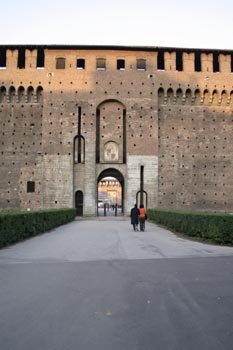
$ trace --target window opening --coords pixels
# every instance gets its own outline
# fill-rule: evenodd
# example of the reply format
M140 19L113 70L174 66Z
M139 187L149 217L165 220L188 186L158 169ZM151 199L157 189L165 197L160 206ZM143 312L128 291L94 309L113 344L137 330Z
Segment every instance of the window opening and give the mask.
M85 59L80 58L78 59L77 60L77 69L81 69L79 70L84 69L85 69Z
M146 70L146 60L144 59L137 59L136 64L136 69L139 70Z
M96 61L96 69L99 70L105 70L106 68L106 59L104 58L97 58Z
M163 50L159 50L158 52L157 59L157 66L158 70L163 70L165 69L164 60L164 52Z
M35 192L35 182L33 181L28 181L27 184L27 191L28 193L32 193Z
M65 69L65 58L60 58L62 57L56 59L56 69Z
M125 60L123 59L118 59L117 62L117 69L120 70L125 70Z
M44 49L42 48L38 48L37 51L37 68L40 69L44 68Z
M74 163L85 163L85 140L83 136L81 135L76 135L75 139L74 140Z
M2 68L6 68L6 49L4 48L0 50L0 69Z
M78 133L75 138L74 141L74 162L77 163L84 163L85 161L85 140L83 136L81 134L81 108L79 105L78 110Z

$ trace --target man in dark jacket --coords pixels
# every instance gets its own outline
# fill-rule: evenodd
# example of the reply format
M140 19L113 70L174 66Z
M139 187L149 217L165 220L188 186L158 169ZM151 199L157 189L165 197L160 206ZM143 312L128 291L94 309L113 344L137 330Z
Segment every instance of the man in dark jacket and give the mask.
M137 208L137 204L135 204L134 208L131 209L131 215L130 213L131 219L131 223L133 226L134 231L138 231L138 223L139 209Z

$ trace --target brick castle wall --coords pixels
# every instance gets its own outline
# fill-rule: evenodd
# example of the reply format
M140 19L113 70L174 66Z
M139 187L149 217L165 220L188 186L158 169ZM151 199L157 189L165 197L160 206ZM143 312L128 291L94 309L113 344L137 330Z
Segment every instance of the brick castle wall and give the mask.
M232 211L232 142L233 108L232 53L205 50L194 52L187 49L117 48L42 47L25 48L25 57L19 59L19 48L10 46L6 49L0 46L0 101L1 153L0 210L50 208L75 206L75 192L83 191L83 215L97 215L97 184L101 176L111 171L123 181L123 200L126 215L135 203L140 186L142 167L144 180L143 188L147 196L147 206L193 210ZM43 64L38 64L38 52L44 51ZM2 54L5 49L5 62Z

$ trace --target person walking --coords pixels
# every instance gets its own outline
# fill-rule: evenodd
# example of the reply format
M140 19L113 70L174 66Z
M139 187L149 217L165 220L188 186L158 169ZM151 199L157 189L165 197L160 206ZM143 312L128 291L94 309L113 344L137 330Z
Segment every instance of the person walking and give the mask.
M146 216L146 214L147 216L146 211L143 204L141 204L139 210L139 217L140 231L145 231L145 224Z
M133 208L132 207L130 215L131 217L131 223L133 226L134 231L138 231L138 224L139 210L137 206L137 204L135 204Z

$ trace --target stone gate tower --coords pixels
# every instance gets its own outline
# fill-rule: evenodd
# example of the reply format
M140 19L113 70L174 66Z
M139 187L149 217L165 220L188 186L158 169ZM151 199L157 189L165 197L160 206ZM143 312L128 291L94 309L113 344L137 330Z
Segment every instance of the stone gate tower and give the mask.
M126 216L134 203L143 201L147 207L156 207L194 210L233 211L232 145L233 127L233 63L231 51L146 47L92 46L62 46L10 45L0 47L0 101L1 151L0 210L20 210L65 207L80 207L83 215L96 215L98 208L98 183L107 176L118 180L122 190L122 210Z

